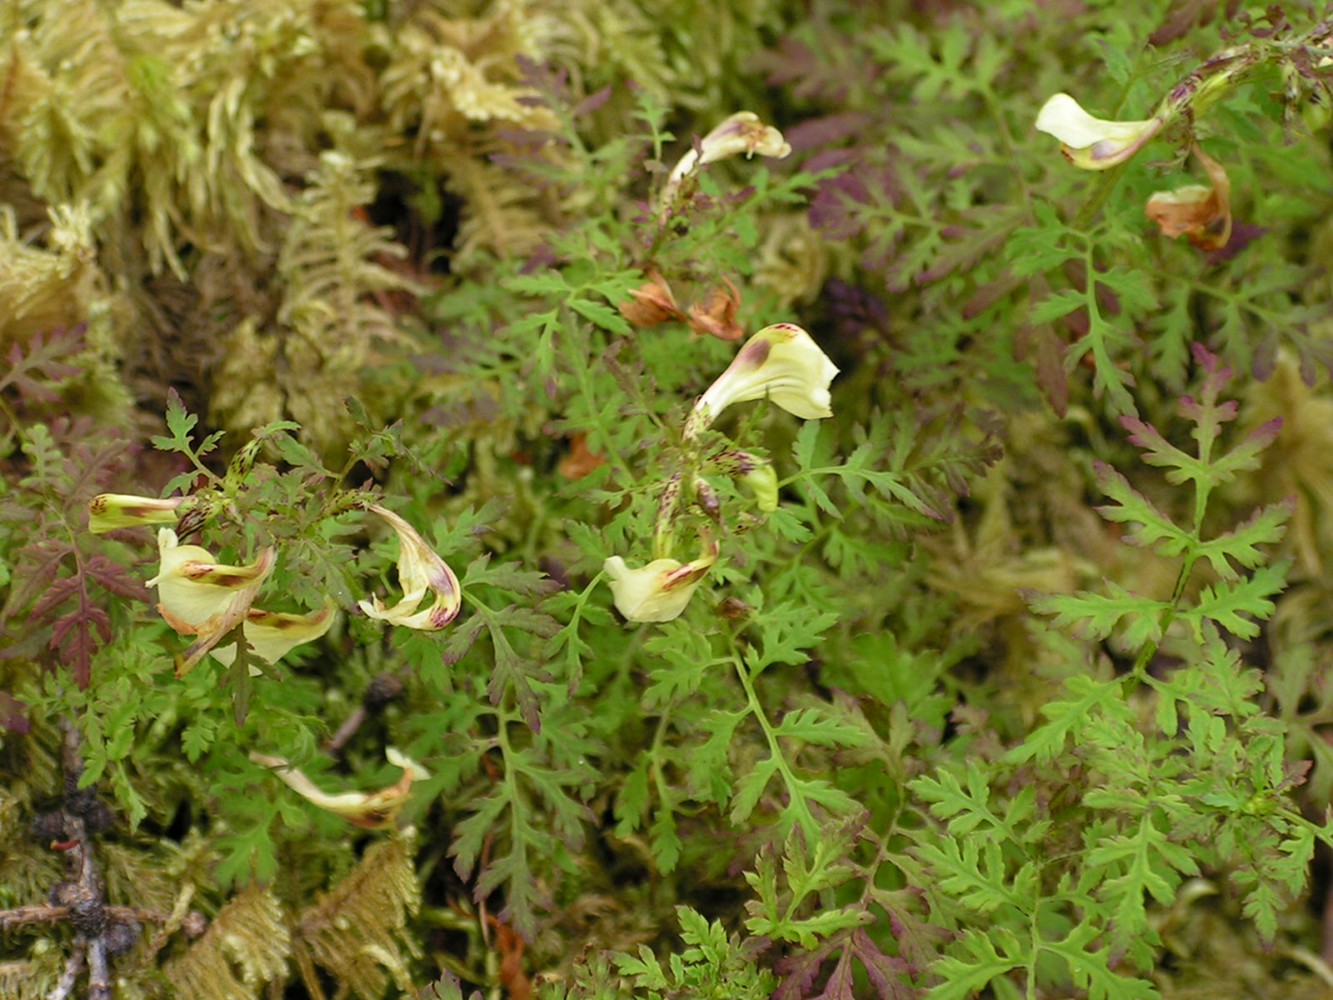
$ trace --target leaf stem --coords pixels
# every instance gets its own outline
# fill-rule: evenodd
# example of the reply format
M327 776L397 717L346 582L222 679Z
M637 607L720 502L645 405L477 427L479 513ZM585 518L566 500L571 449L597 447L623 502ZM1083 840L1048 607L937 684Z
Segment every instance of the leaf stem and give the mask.
M787 762L776 734L759 701L743 657L738 653L731 658L741 684L746 694L749 709L763 731L778 771L786 785L790 799L808 843L815 843L819 832L819 826L809 808L804 796L800 791L797 779Z

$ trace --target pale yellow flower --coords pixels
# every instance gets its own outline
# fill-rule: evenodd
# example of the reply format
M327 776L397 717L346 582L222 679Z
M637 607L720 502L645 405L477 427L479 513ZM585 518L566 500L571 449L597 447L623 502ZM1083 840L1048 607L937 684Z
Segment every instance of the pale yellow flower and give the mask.
M672 169L662 196L660 215L664 217L669 213L678 196L683 182L700 167L724 159L740 155L751 157L756 154L781 160L791 153L791 148L779 130L763 123L754 112L742 111L731 115L712 130L701 141L698 149L691 148Z
M1166 122L1160 117L1135 121L1110 121L1096 118L1087 112L1069 94L1059 93L1050 98L1039 112L1036 122L1037 129L1058 139L1062 145L1062 152L1069 161L1081 169L1104 170L1126 161L1136 153L1160 131Z
M189 498L181 496L164 499L120 494L100 494L89 502L89 530L95 534L131 527L149 525L177 524L178 510Z
M438 630L449 624L461 610L461 588L453 571L409 523L396 514L378 505L371 505L368 509L388 521L399 537L400 553L397 566L399 582L405 594L397 604L388 609L377 596L358 605L367 616L401 626L422 630ZM425 608L421 607L428 594L433 596L433 602Z
M703 137L697 150L692 148L677 164L669 178L677 181L696 167L740 155L751 157L756 154L781 160L791 153L791 148L779 130L763 123L754 112L742 111L732 114Z
M762 329L746 342L730 365L696 402L685 429L685 437L693 437L710 425L725 408L733 403L766 398L801 419L816 419L832 416L829 384L839 370L802 327L782 322Z
M414 781L427 779L430 775L425 769L393 748L387 748L386 757L391 764L404 770L402 778L394 784L375 792L348 792L335 794L325 792L300 770L295 768L285 759L252 752L250 758L252 762L271 769L286 784L313 804L337 815L357 826L369 829L385 828L392 825L397 815L408 800L411 786Z
M173 629L182 634L193 635L215 632L225 618L229 618L240 602L247 612L255 594L274 567L276 555L273 549L266 549L255 562L241 566L220 564L208 550L196 545L180 545L174 529L160 528L158 535L160 559L159 572L146 585L158 587L159 602L158 610Z
M163 527L159 532L160 572L146 583L159 589L158 612L177 633L200 637L176 658L176 676L184 676L229 632L248 618L256 594L276 564L276 551L266 548L254 563L238 566L220 564L212 554L200 546L179 544L176 532Z
M705 542L705 550L697 559L685 564L671 558L659 558L638 569L631 569L620 556L605 559L604 570L610 578L610 585L616 609L630 622L663 622L675 619L683 612L694 592L717 558L718 548L716 542Z

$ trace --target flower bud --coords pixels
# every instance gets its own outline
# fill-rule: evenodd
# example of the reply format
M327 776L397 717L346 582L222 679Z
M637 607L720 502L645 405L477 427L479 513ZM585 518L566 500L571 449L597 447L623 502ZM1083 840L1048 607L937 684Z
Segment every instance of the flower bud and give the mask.
M758 509L765 513L775 511L778 505L778 483L776 473L768 460L747 451L733 449L719 452L709 460L710 466L747 486L754 495Z
M182 504L191 498L182 496L162 499L131 495L111 494L100 494L89 502L89 529L94 535L124 528L147 525L176 525Z
M714 487L705 479L697 476L694 482L694 489L696 501L707 517L715 523L720 523L721 511L721 501Z
M778 483L776 473L771 464L763 462L738 478L750 489L754 496L756 505L760 511L767 513L775 511L778 506Z

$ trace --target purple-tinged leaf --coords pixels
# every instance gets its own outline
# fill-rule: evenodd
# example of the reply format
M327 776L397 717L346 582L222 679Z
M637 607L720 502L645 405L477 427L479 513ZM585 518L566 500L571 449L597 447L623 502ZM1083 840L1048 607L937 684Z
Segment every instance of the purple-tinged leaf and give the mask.
M63 664L69 667L79 689L87 689L91 676L91 660L97 649L111 640L111 630L109 618L104 610L82 601L79 607L57 620L54 624L49 647L60 654Z
M444 663L451 666L460 661L474 645L477 638L486 625L485 620L479 616L472 616L452 630L441 652L441 656Z
M78 576L69 576L54 581L46 589L30 609L30 616L34 619L40 619L45 617L62 604L77 591L82 593L83 589L82 582Z
M17 734L24 735L30 731L30 723L26 715L27 707L26 703L11 696L8 692L0 691L0 727Z
M20 550L19 569L14 573L15 580L7 602L0 616L0 626L4 626L10 618L24 611L35 597L51 585L58 575L62 562L72 551L67 542L47 538L39 541Z
M1184 37L1196 27L1205 27L1213 21L1221 8L1225 21L1235 17L1240 5L1239 0L1226 0L1225 5L1219 5L1217 0L1175 0L1166 13L1163 21L1149 36L1148 43L1156 48L1161 48Z
M868 979L882 1000L912 1000L920 995L918 990L903 979L912 972L908 963L899 957L886 955L879 949L863 928L854 930L840 966L845 962L850 967L847 957L853 955L862 965ZM848 992L849 999L854 996Z
M532 665L514 649L505 631L506 625L526 631L530 623L520 614L516 605L511 605L497 613L485 612L477 616L486 618L486 626L491 636L494 662L487 691L492 704L500 705L507 691L512 691L521 716L534 734L540 732L541 724L539 702L527 676Z
M95 554L89 558L83 568L84 573L110 594L129 600L145 603L149 601L148 591L142 581L123 566L100 554Z
M602 107L610 98L613 87L609 84L584 98L572 109L571 116L576 119L589 115Z
M83 332L85 328L81 325L68 330L58 329L45 335L37 334L24 345L13 344L7 354L11 370L0 379L0 391L11 387L23 398L31 402L50 403L59 400L58 387L79 373L80 369L61 360L73 356L84 348Z
M814 950L787 957L778 963L777 970L785 978L773 996L775 1000L861 1000L856 993L855 962L860 963L879 1000L915 1000L922 992L908 981L914 969L905 959L884 954L861 927L831 937ZM840 953L837 963L820 991L812 993L824 963L835 951Z
M1066 345L1049 324L1025 325L1018 329L1015 341L1015 354L1018 361L1031 361L1035 367L1038 385L1056 415L1062 417L1066 414L1070 395L1069 377L1065 363Z
M777 963L776 970L784 979L773 995L773 1000L804 1000L812 989L825 960L841 947L844 934L838 934L823 942L815 949L787 956Z
M852 961L853 956L849 948L844 947L838 961L823 990L812 999L815 1000L857 1000L854 993L855 983Z
M784 131L784 136L794 152L815 151L824 150L855 136L862 135L871 119L866 113L852 111L844 112L808 119Z
M920 973L932 965L939 956L939 945L949 940L951 936L947 930L926 922L913 911L923 909L923 890L910 886L902 889L890 890L871 888L871 899L888 914L889 924L900 955L909 965L913 973Z

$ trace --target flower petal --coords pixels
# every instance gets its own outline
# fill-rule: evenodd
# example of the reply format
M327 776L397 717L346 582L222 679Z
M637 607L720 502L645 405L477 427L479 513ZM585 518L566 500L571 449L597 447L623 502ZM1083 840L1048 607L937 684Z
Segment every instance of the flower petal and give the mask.
M1220 250L1230 242L1232 228L1232 217L1230 205L1230 181L1225 169L1196 145L1193 152L1212 180L1212 186L1190 185L1171 191L1153 193L1145 205L1145 214L1158 225L1162 233L1169 237L1186 236L1194 246L1206 251Z
M334 622L336 606L332 600L327 599L323 609L304 614L272 612L253 607L248 611L243 626L243 633L255 656L273 665L297 646L318 639L328 632ZM236 653L234 644L211 650L212 656L228 666L234 661Z

